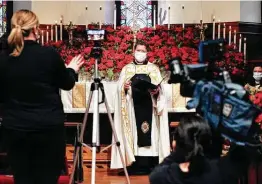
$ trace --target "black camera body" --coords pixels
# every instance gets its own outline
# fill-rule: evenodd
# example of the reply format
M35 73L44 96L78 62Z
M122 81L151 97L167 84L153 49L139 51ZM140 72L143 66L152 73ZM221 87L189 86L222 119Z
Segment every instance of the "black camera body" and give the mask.
M195 108L199 114L200 114L208 121L210 125L215 131L219 131L222 136L235 144L243 146L253 146L261 150L261 127L254 123L255 119L262 111L259 107L255 106L249 99L246 91L243 86L233 83L228 72L218 69L215 70L220 72L219 76L215 78L213 75L214 67L212 62L208 64L202 63L191 65L182 65L181 58L177 57L169 61L169 66L171 73L168 83L180 83L180 94L185 97L190 97L191 99L187 104L186 108L191 109Z

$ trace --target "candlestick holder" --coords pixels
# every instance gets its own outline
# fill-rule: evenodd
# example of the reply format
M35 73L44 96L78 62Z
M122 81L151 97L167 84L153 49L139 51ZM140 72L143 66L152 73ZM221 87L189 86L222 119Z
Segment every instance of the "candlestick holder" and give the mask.
M200 40L203 41L205 40L205 31L208 27L207 24L203 24L203 20L200 20L200 24L196 25L196 28L200 30Z
M182 35L184 39L185 31L185 27L182 26Z
M70 23L67 25L65 25L65 29L67 30L69 37L69 42L72 46L73 42L73 31L78 27L72 23L72 21L70 21Z

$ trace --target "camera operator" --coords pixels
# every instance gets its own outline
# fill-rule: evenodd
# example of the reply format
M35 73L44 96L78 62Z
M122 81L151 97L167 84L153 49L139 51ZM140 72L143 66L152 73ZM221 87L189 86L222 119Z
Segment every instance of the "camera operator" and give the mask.
M175 151L168 156L159 166L157 166L150 176L150 183L153 184L220 184L238 184L238 179L245 174L247 168L249 163L249 154L246 147L232 146L229 152L226 156L214 160L208 159L205 155L205 149L209 147L211 143L211 130L207 122L199 116L190 116L192 117L183 118L177 129L175 137L176 143Z
M3 120L2 124L3 140L5 144L8 158L13 172L15 184L56 184L63 168L65 157L65 149L64 116L63 107L59 93L59 89L69 90L72 89L75 83L75 76L84 61L81 56L74 57L67 68L60 56L53 48L43 47L36 42L39 37L39 24L38 17L32 12L28 10L19 10L13 14L11 21L12 25L12 29L8 39L8 44L13 50L9 56L1 57L0 66L0 82L1 86L0 103L3 103Z

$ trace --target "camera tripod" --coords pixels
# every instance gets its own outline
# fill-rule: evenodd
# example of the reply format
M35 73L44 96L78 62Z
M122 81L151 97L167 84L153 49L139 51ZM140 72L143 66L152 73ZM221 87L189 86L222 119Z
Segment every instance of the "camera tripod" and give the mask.
M99 104L104 103L107 111L108 116L111 126L114 139L119 152L123 166L126 178L128 184L130 184L130 180L128 174L125 164L123 155L120 148L120 143L116 134L116 131L114 125L112 116L107 99L105 95L104 87L102 83L101 84L101 80L98 76L98 60L96 57L95 64L95 72L94 81L91 85L90 92L87 103L87 107L85 113L81 130L78 140L78 141L75 153L75 157L74 159L72 173L70 177L70 181L69 184L73 184L74 176L77 164L80 158L81 151L81 147L84 146L92 150L92 161L91 180L91 184L95 184L95 179L96 159L96 153L100 152L99 130ZM89 111L92 100L93 97L94 108L93 117L92 139L92 142L91 147L84 143L83 142L83 138L87 122L88 116ZM102 102L99 102L99 90L101 90L102 94ZM100 151L102 152L107 149L111 147L111 145Z

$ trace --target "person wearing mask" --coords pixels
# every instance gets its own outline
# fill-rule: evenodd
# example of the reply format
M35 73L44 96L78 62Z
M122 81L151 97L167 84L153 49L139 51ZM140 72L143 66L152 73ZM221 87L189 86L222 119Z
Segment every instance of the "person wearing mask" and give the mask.
M249 94L250 95L255 95L258 93L262 93L262 70L261 63L259 63L255 65L252 72L252 76L253 77L249 78L248 82L245 86L245 88ZM257 176L261 175L262 169L262 164L261 157L260 159L254 160L250 165L247 173L248 175L248 180L250 184L257 183L259 183L259 181L256 181L256 179L260 179L260 183L262 179L259 177Z
M139 40L134 47L134 62L128 64L122 69L117 86L117 92L115 102L114 122L122 153L124 153L125 163L128 168L129 175L149 174L151 170L157 163L162 161L170 152L169 128L167 111L166 106L165 95L161 83L162 79L159 68L154 64L147 61L147 45ZM116 169L123 168L119 153L115 144L113 144L111 158L111 168ZM140 81L146 81L146 84L151 84L149 85L141 85ZM122 175L125 173L121 172L118 174ZM152 83L153 88L149 87ZM115 142L113 137L113 142Z
M13 14L11 21L12 27L11 33L8 37L8 43L12 50L11 54L6 57L1 58L0 65L0 80L1 88L0 100L3 104L3 115L2 127L3 139L7 153L8 158L13 174L15 184L56 184L63 168L65 160L65 134L63 105L59 93L59 89L68 90L72 89L75 83L75 76L84 62L82 56L74 57L68 66L65 65L59 54L52 47L44 47L37 43L40 35L38 17L32 11L26 10L19 10Z
M178 127L175 133L175 138L176 142L175 147L175 151L165 158L161 164L157 166L149 176L150 184L239 184L239 178L245 175L246 170L250 161L252 151L245 147L237 146L232 144L230 149L227 155L218 159L210 159L205 155L206 151L212 143L212 135L211 130L207 122L201 117L197 115L193 115L182 118Z
M262 90L262 85L261 87L262 79L261 81L262 77L262 69L261 65L257 65L259 66L255 66L253 69L252 77L245 86L245 89L250 93L248 94L254 95L258 92L261 92Z

